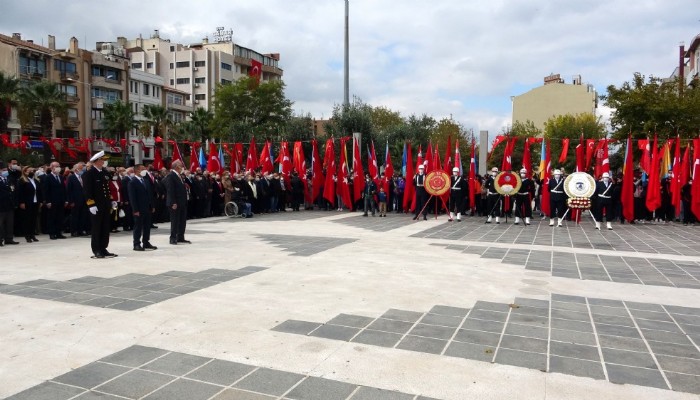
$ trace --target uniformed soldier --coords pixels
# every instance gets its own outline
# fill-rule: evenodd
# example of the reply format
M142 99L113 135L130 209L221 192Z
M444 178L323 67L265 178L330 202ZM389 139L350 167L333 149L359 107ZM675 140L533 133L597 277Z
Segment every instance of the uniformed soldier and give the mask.
M597 198L595 211L596 211L595 215L596 221L595 226L597 230L600 230L603 217L603 211L605 211L605 216L607 228L608 230L612 230L611 221L615 219L615 206L613 203L613 199L615 188L609 176L608 172L603 173L600 181L596 182L596 190L595 194Z
M497 224L500 224L499 217L502 216L502 209L503 205L501 201L501 195L495 190L495 178L499 171L497 167L493 167L489 176L486 177L483 186L487 196L487 209L489 214L486 223L491 223L494 216Z
M461 222L461 213L464 208L465 197L468 190L467 183L459 173L459 168L455 166L452 170L450 194L449 200L450 208L450 216L449 221L453 221L456 212L456 218L458 222Z
M108 251L107 248L109 243L110 227L110 215L117 205L111 198L109 185L110 181L110 174L106 169L107 163L104 159L105 153L101 150L90 159L93 164L92 168L88 169L83 175L83 188L85 193L86 203L91 215L91 246L94 257L100 259L108 257L116 257L117 255Z
M554 226L556 218L558 220L557 226L562 227L564 213L566 212L567 206L566 204L567 196L564 190L564 181L560 169L555 169L553 173L554 178L549 180L548 188L546 189L550 191L550 219L549 226Z
M422 210L423 212L423 219L427 221L427 210L424 210L427 199L427 192L425 188L426 178L423 165L419 165L418 169L418 173L413 178L414 183L416 200L415 213L413 220L417 220Z
M530 220L532 217L532 199L534 198L535 190L535 185L533 180L528 177L526 168L524 168L520 170L521 184L520 188L515 197L515 219L514 224L518 226L520 220L524 218L524 225L530 225Z

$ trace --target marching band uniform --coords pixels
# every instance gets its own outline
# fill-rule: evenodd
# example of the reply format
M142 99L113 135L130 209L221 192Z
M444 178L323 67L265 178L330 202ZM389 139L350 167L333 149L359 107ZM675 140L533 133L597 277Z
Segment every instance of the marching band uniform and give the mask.
M530 225L530 220L532 217L532 199L534 198L535 190L535 185L533 180L527 177L527 170L524 168L520 170L521 184L519 191L515 196L515 225L519 224L521 218L524 218L524 225Z
M491 223L494 216L497 224L500 224L499 218L502 214L502 209L503 205L500 201L502 196L496 191L495 186L495 177L498 173L498 168L494 167L491 171L491 175L487 176L483 185L487 195L487 201L488 217L486 223Z
M427 200L427 193L425 188L426 178L424 174L424 166L420 164L418 168L419 172L413 178L414 183L416 200L415 211L415 215L413 220L417 220L422 209L423 211L423 219L427 221L427 210L424 210L425 205Z
M450 178L451 182L451 185L449 201L450 207L450 216L449 221L453 220L456 212L457 221L461 223L461 212L464 208L465 197L467 194L467 183L459 174L459 167L454 167L452 171L454 175Z
M608 230L612 230L611 221L615 219L615 206L613 203L613 199L615 188L609 177L609 173L606 172L602 174L602 180L597 182L596 183L596 193L595 191L596 201L595 216L596 220L595 225L596 229L600 230L600 223L603 217L603 210L605 210L606 225Z
M563 220L563 216L567 208L566 202L567 196L564 190L564 180L561 176L561 171L557 169L558 170L554 170L554 178L549 180L548 189L550 192L550 221L549 226L554 226L555 220L558 218L557 226L561 228Z

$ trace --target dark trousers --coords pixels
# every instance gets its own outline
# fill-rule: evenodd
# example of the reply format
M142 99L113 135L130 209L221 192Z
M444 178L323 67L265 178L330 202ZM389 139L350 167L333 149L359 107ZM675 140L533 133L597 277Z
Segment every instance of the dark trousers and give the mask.
M9 242L14 240L14 211L12 210L10 211L6 211L0 212L0 241Z
M25 203L25 209L19 209L19 214L18 216L21 221L21 231L25 238L34 238L36 233L37 225L38 203Z
M695 223L696 219L691 209L691 201L682 200L683 210L683 223L686 224L691 223Z
M178 204L177 209L173 210L171 206L170 211L170 221L171 225L170 242L176 242L179 240L184 240L184 236L186 227L187 217L187 210L184 204Z
M515 216L522 218L532 218L532 206L531 201L529 195L514 195L515 205Z
M497 194L488 194L487 197L487 208L486 212L487 212L489 216L495 217L499 217L503 216L502 209L503 209L503 205L501 196Z
M64 226L65 220L65 210L63 204L52 204L51 208L47 209L47 230L50 236L57 236L62 234Z
M123 204L122 207L125 213L125 217L123 219L122 223L123 229L127 230L128 229L133 229L134 225L134 220L132 208L130 204Z
M72 234L78 234L82 232L87 232L88 228L88 217L89 213L87 207L84 203L75 203L75 206L72 208L70 218L70 229Z
M91 215L91 248L94 254L99 254L105 252L109 244L110 227L112 212L111 205L107 205L98 208L96 215Z
M550 200L550 218L562 218L567 209L566 203L566 199L560 199L552 197Z
M461 213L464 208L465 199L461 191L450 192L449 204L449 208L451 212L457 213Z
M371 210L372 215L375 215L376 210L376 206L372 195L365 195L364 198L364 215L367 215L369 209L370 212Z
M416 187L416 199L414 212L416 217L423 211L423 215L427 217L427 209L426 205L427 199L427 193L423 187Z
M150 235L152 220L152 216L150 211L148 212L143 212L138 216L133 216L133 238L134 246L140 245L141 243L146 244L150 243Z
M605 217L607 222L613 221L616 217L616 206L611 199L598 199L595 210L595 217L598 222L602 222L603 216L603 212L605 212Z

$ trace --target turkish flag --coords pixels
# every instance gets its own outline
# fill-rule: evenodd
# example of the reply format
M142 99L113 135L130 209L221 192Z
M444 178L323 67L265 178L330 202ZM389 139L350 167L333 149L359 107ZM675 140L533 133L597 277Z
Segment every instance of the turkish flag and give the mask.
M191 145L190 166L190 171L194 173L200 166L199 160L197 154L197 143L192 143Z
M530 178L532 171L532 163L531 158L530 145L532 142L532 138L526 138L525 140L524 147L522 165L523 163L523 168L526 169L526 176Z
M625 152L625 156L623 172L623 177L621 193L622 213L625 219L630 222L634 220L634 171L633 154L632 141L630 136L628 136Z
M311 198L312 202L316 200L321 192L321 188L324 184L325 178L323 174L323 169L321 160L319 156L318 145L315 139L312 142L312 193Z
M221 169L221 162L219 158L219 152L217 146L212 140L209 144L209 155L207 163L207 170L212 173L218 173Z
M163 168L164 166L160 147L159 146L155 146L155 154L153 163L153 167L155 170L159 170Z
M566 160L567 158L570 140L571 139L565 138L567 139L562 139L562 150L559 159L559 164L563 164Z
M262 75L262 63L256 60L252 59L251 62L251 66L250 66L248 71L248 75L256 80L257 83L259 83L261 79Z
M257 169L258 165L258 159L256 145L254 137L252 137L249 146L245 169L248 171L253 171Z
M177 142L173 142L173 155L171 163L179 160L182 161L183 161L183 159L178 146Z
M691 209L692 213L696 216L696 218L700 219L700 182L697 181L700 180L700 139L693 139L694 155L694 159L692 167L693 174L692 176L693 181L691 189Z
M680 139L678 136L676 139L674 156L673 165L673 176L671 180L671 186L672 204L675 208L677 217L680 213L681 197L681 190L683 183L681 183L682 170L681 153L681 146Z
M541 172L542 185L541 208L542 212L546 215L551 216L550 199L550 192L548 188L548 184L551 177L551 149L550 142L547 140L543 141L543 146L545 151L544 168Z
M268 174L273 172L273 163L270 155L270 151L271 143L268 141L266 141L265 145L260 155L259 161L259 165L263 174Z
M432 144L433 143L429 142L427 150L424 156L423 162L424 168L424 172L426 175L431 171L432 171L434 167L433 164L432 166L434 157L433 153Z
M404 191L403 204L402 204L404 212L408 212L411 205L414 193L413 179L414 173L414 166L412 162L412 150L410 142L406 142L406 170L404 178Z
M292 163L290 155L288 148L288 142L284 141L281 145L281 150L279 155L278 162L281 166L280 173L286 178L288 178L290 174L292 170ZM289 183L288 179L287 179L287 183Z
M446 151L444 159L444 163L443 167L445 172L449 175L451 175L451 171L453 162L452 157L451 150L452 152L451 143L451 136L448 136Z
M379 186L378 177L379 179L379 174L378 161L377 161L375 149L373 141L371 143L371 148L368 152L368 168L371 179L375 182L375 185Z
M592 159L595 152L596 147L595 143L595 139L587 139L586 142L585 168L588 172L590 169Z
M337 190L341 197L343 203L349 210L353 210L353 203L349 187L348 164L347 159L346 142L351 138L345 137L340 139L340 165L338 173L338 185Z
M359 200L365 185L364 180L364 172L361 160L361 156L359 146L357 140L353 139L353 187L354 191L353 195L355 200Z
M642 155L640 163L642 170L648 174L651 169L651 160L650 143L650 139L639 139L638 142L638 148L642 151Z
M384 166L385 184L385 190L388 194L389 187L388 182L393 178L394 172L393 165L390 154L388 143L387 140L385 151L385 162Z
M326 143L325 152L323 161L326 167L326 173L323 193L323 197L330 203L335 205L336 201L336 185L333 179L337 179L337 169L335 160L334 141L331 137Z
M649 172L649 182L647 188L646 206L649 211L653 212L661 206L660 179L659 172L660 168L661 157L659 157L659 152L657 146L658 141L656 134L655 136L652 149L651 169Z

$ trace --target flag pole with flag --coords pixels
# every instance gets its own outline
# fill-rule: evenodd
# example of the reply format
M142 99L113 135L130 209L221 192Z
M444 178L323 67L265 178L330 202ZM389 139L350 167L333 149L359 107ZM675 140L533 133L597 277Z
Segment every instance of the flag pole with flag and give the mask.
M334 148L334 142L333 138L329 138L326 143L324 158L323 162L326 167L326 173L323 193L323 197L334 206L336 203L336 184L334 181L334 177L337 181L337 172Z
M623 171L623 179L621 191L621 196L622 212L623 216L628 222L632 222L634 219L634 170L632 145L631 134L627 140L625 151Z

